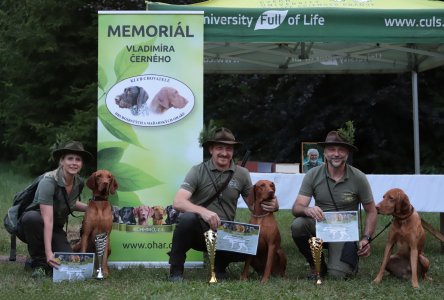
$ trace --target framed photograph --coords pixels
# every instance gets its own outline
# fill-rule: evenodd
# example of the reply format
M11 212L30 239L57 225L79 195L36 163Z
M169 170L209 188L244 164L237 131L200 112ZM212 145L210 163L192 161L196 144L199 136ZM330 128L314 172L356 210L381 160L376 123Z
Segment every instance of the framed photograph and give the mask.
M318 146L317 142L302 142L301 145L301 173L305 173L312 168L320 165L324 163L323 148L319 146Z

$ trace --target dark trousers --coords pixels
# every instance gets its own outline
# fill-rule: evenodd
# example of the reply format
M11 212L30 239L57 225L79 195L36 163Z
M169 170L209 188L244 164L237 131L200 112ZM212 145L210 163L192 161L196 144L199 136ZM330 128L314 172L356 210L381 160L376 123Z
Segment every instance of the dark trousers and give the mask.
M19 239L27 244L29 254L32 260L32 266L33 268L41 266L47 267L47 263L44 244L43 229L44 226L42 217L39 211L29 211L24 213L20 220L18 235ZM72 252L71 246L67 239L66 233L63 229L63 226L58 226L54 225L52 237L52 252Z
M173 235L169 261L172 268L178 269L182 269L186 260L186 254L188 250L192 249L205 252L207 251L204 235L203 235L205 231L209 230L209 225L205 222L195 213L181 213ZM240 253L225 251L216 251L215 262L215 272L223 272L230 262L234 262L245 261L247 255Z

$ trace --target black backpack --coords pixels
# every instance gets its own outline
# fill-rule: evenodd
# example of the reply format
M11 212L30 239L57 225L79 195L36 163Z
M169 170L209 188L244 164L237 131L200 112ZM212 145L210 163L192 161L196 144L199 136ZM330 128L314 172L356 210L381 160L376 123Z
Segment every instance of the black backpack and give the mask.
M37 188L38 184L45 174L41 174L43 175L38 176L34 181L23 190L15 195L13 199L13 205L7 210L7 214L4 218L4 226L7 231L12 235L17 235L17 225L18 221L27 207L33 202Z

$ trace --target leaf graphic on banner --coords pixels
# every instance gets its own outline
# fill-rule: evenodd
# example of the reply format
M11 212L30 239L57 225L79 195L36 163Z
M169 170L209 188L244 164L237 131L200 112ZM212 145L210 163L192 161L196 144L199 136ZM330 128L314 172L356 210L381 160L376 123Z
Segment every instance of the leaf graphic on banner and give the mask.
M103 68L99 65L98 68L98 87L103 91L104 91L108 82L108 80L105 72Z
M284 11L273 10L269 10L264 12L258 17L254 30L258 30L263 29L263 30L268 29L268 30L277 28L278 27L283 23L288 12L288 10Z
M107 148L103 148L100 150L98 150L97 156L98 162L98 166L101 168L105 169L109 169L109 166L118 163L121 159L124 153L125 149L126 148L120 147L109 147Z
M116 195L117 193L117 201L113 200L112 204L113 203L121 208L122 207L135 207L139 206L143 204L139 197L136 193L132 192L123 192L118 189Z
M118 205L119 203L119 196L117 191L116 193L112 194L111 193L108 197L109 202L110 201L112 205Z
M139 141L137 136L132 127L133 126L119 120L113 116L108 110L105 105L101 105L98 109L98 114L100 120L104 126L112 135L121 140L140 147L144 148Z
M119 141L109 141L107 142L102 142L98 143L97 148L99 150L103 150L109 148L122 148L125 150L126 150L129 144L125 142Z
M123 79L143 74L143 73L147 68L150 62L133 62L129 59L135 55L142 54L145 56L149 56L153 52L144 50L149 50L149 46L153 45L155 39L151 39L151 40L137 44L133 45L127 45L119 51L115 59L114 64L114 71L118 82Z
M119 186L118 190L123 192L134 191L153 187L161 184L161 182L152 176L147 174L141 170L134 167L128 164L124 163L118 163L109 166L109 169L113 174L117 181Z

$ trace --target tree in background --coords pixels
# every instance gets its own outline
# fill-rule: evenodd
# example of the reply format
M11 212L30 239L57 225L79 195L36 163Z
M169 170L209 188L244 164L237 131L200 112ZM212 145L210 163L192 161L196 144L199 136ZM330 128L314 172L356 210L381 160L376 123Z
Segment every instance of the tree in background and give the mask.
M353 164L367 173L414 174L412 102L410 74L390 74L386 75L209 75L205 76L205 122L212 119L231 128L239 139L244 142L244 147L252 150L251 160L274 162L301 162L301 142L314 142L323 141L328 131L339 128L348 120L353 120L356 128L356 144L360 149L353 159ZM439 87L444 74L442 68L419 74L420 109L421 173L441 173L444 169L444 157L440 150L443 142L443 123L444 98L443 91Z
M229 127L252 153L251 159L273 162L300 162L301 142L322 141L329 130L338 128L351 119L356 129L356 144L360 149L352 163L367 173L410 174L414 172L413 157L413 130L410 74L380 75L257 75L206 75L204 79L204 116L206 124L212 119L217 125ZM53 0L25 1L1 0L0 8L0 160L16 161L17 165L34 174L53 167L48 162L50 148L60 137L81 140L89 151L95 153L97 137L97 10L145 10L145 0L119 1ZM425 173L444 173L443 142L444 98L442 86L444 71L443 67L419 74L421 171ZM202 1L162 1L181 4ZM92 162L85 171L89 172L96 167Z
M81 0L59 1L55 0L25 1L2 0L0 4L0 72L3 76L0 80L0 104L2 108L0 116L1 159L12 160L32 173L38 173L45 169L51 169L49 149L56 141L56 137L62 135L69 138L82 141L87 149L94 153L96 149L97 117L97 9L143 9L144 5L143 1L89 1ZM96 167L94 163L88 166L87 173Z

